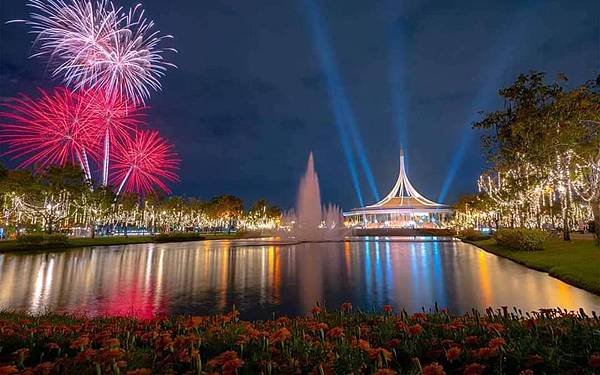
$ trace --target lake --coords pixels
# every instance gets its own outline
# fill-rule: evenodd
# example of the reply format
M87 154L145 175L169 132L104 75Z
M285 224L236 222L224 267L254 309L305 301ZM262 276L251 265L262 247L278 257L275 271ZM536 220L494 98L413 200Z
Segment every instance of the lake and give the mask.
M285 244L269 239L129 245L74 249L61 252L26 254L0 254L0 308L38 313L50 310L83 313L96 316L133 314L140 317L171 313L200 315L230 310L234 304L245 319L261 319L283 314L293 315L307 314L317 301L331 308L349 300L355 308L380 310L386 304L412 312L438 305L460 313L475 308L514 306L528 311L552 307L600 311L600 297L569 285L545 274L488 253L474 246L450 239L406 238L355 238L345 242Z

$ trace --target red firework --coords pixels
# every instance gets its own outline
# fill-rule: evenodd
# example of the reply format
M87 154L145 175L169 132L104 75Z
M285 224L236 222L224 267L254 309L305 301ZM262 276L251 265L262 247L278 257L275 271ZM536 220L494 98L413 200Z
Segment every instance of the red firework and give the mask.
M98 138L100 147L107 134L111 144L122 143L128 138L131 131L136 131L138 127L144 124L144 107L140 107L122 98L116 97L110 97L105 91L99 90L88 90L85 94L90 105L91 110L98 123L99 132L95 134Z
M141 131L137 130L121 144L116 147L112 157L111 170L113 183L118 184L117 195L123 190L132 192L147 193L157 188L169 193L170 191L165 182L178 180L177 170L179 164L179 160L171 144L159 136L158 131Z
M91 153L95 155L98 143L98 118L91 109L92 103L90 96L83 93L76 93L64 88L57 88L50 94L40 89L41 97L37 99L33 99L24 95L19 96L6 104L6 111L0 112L0 117L3 121L0 125L0 142L8 145L7 154L15 158L24 158L19 167L35 165L37 169L42 169L51 165L80 164L89 179L90 173L87 155Z

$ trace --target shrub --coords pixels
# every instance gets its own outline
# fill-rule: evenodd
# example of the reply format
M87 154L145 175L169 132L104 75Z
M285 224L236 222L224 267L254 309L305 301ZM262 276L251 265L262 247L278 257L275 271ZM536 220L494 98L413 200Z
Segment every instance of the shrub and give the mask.
M191 232L172 232L168 233L161 233L154 236L154 241L163 243L170 242L177 242L194 241L203 240L205 237L197 233Z
M516 228L514 229L500 229L496 232L495 239L498 244L504 246L517 250L532 251L543 250L548 239L548 234L542 230L522 228Z
M45 247L53 248L59 247L63 247L68 245L68 236L63 234L52 234L32 233L34 234L18 235L17 240L18 246L25 249L29 249Z
M486 235L479 231L471 228L472 229L466 229L461 231L460 233L460 237L468 241L480 241L489 239L491 237L488 235Z

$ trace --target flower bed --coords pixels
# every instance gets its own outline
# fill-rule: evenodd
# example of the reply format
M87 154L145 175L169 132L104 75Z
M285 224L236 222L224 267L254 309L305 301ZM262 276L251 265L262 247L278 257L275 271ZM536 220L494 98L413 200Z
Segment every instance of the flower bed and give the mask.
M311 317L279 318L275 320L252 322L238 320L237 312L209 317L186 317L180 316L142 320L127 318L87 318L51 314L37 317L14 313L0 313L0 374L27 373L100 374L203 373L245 374L304 373L327 374L339 373L370 374L418 373L429 374L457 373L463 374L504 373L512 374L555 373L593 373L600 370L600 320L596 317L550 310L529 314L505 310L480 314L476 312L459 316L442 311L415 314L395 313L387 305L382 313L376 314L353 311L351 304L344 304L340 310L329 312L315 306Z

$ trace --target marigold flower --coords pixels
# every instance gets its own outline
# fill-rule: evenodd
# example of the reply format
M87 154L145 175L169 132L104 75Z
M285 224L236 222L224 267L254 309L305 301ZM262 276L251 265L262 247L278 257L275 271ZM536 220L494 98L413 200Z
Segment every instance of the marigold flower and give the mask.
M467 345L477 345L479 342L479 337L477 336L468 336L464 338L464 343Z
M226 375L235 374L237 370L238 369L242 367L244 363L244 361L238 358L234 358L227 361L222 365L223 374Z
M589 366L593 368L600 368L600 355L598 354L594 354L590 356L588 362Z
M151 375L152 373L153 372L149 369L145 368L140 368L142 369L137 369L130 371L127 372L127 375Z
M349 312L352 310L352 304L349 302L344 302L346 303L342 303L341 308L342 311Z
M70 348L73 349L80 349L85 347L89 345L90 341L89 337L83 336L71 342Z
M495 349L503 347L506 343L506 342L502 337L498 337L490 340L488 344L489 347Z
M395 370L386 368L384 369L380 369L375 372L374 375L394 375L398 373Z
M16 366L12 366L0 366L0 375L10 375L18 373L19 371Z
M283 342L292 337L291 333L287 328L283 327L272 334L269 339L272 343Z
M408 331L409 335L414 336L421 334L423 330L422 326L420 324L416 324L409 327L408 326Z
M465 367L464 372L463 370L463 375L482 375L485 370L485 366L478 363L471 363Z
M386 304L385 306L384 304L383 311L386 313L391 313L393 310L392 306L388 304Z
M422 374L425 375L445 375L446 373L444 370L443 366L437 363L438 362L434 362L422 368Z
M344 336L344 331L342 327L334 327L327 332L327 336L330 337L335 338L339 338Z
M483 359L487 359L493 357L497 354L497 348L483 347L475 351L475 356Z
M458 358L462 352L462 351L459 347L455 346L452 347L446 351L446 359L450 362L452 362Z

